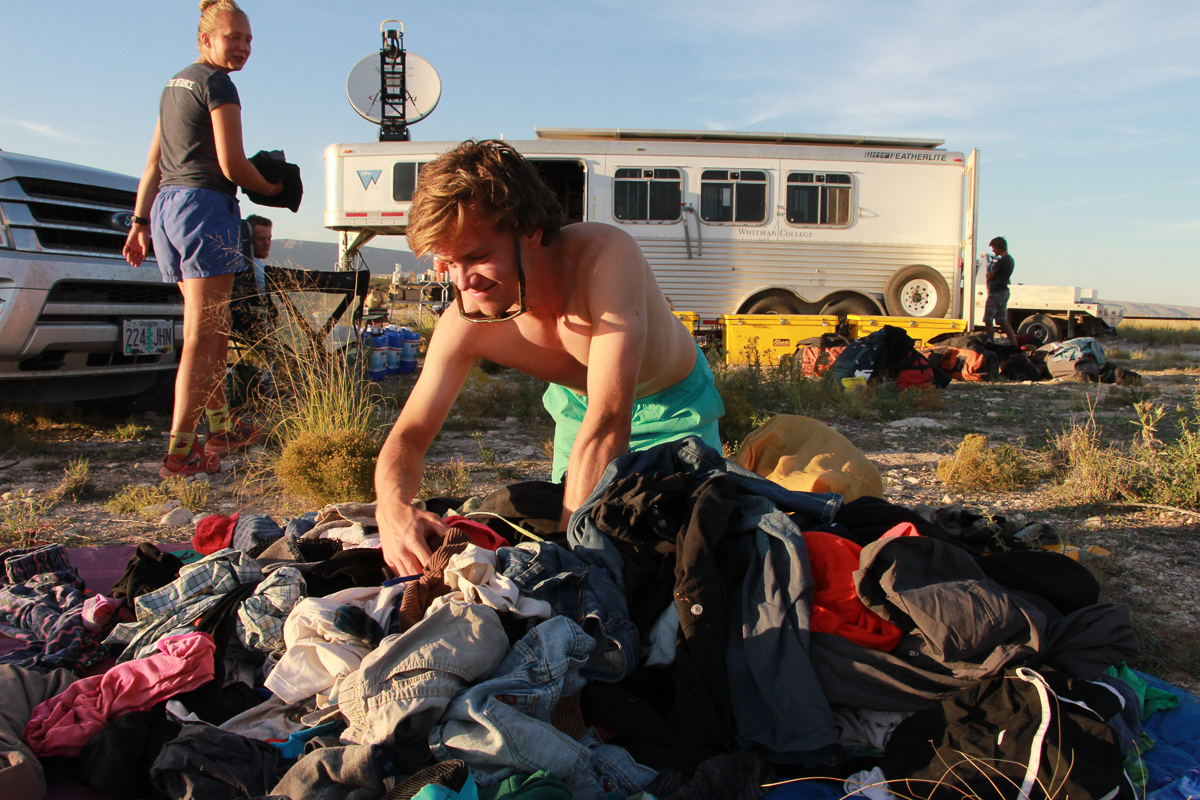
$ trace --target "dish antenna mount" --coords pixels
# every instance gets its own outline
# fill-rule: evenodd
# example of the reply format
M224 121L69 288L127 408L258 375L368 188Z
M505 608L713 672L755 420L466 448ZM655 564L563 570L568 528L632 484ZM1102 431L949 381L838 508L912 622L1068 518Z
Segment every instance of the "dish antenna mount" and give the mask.
M380 25L381 45L379 53L370 53L354 65L347 78L347 94L353 108L365 119L380 125L378 141L409 141L408 126L425 118L436 106L440 98L441 85L439 75L429 62L414 53L407 52L403 46L404 26L399 20L385 20Z

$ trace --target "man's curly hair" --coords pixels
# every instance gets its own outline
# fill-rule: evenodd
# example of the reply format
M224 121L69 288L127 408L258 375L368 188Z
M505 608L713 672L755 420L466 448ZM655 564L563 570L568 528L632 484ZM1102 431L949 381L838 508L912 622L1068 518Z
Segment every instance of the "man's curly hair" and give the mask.
M539 175L535 167L506 143L498 140L468 140L421 168L409 218L407 237L411 249L418 256L425 255L447 236L455 234L461 225L467 207L473 204L498 232L527 235L541 229L543 243L551 242L563 224L564 216L561 205Z

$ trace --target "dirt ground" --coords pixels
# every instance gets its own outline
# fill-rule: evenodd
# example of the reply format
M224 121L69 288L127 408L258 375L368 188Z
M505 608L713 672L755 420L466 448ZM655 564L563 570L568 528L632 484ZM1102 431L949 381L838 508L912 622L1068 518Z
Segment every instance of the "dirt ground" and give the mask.
M1200 549L1200 514L1131 506L1082 506L1065 501L1049 480L1019 491L951 491L937 478L936 464L951 454L967 433L982 433L993 443L1008 442L1039 450L1060 430L1093 416L1112 440L1129 440L1136 431L1128 389L1058 382L1001 384L955 383L945 390L941 407L888 423L836 419L830 424L857 445L879 467L888 499L901 504L961 502L973 511L1050 523L1072 544L1105 547L1112 555L1088 561L1104 586L1104 599L1130 606L1144 645L1137 667L1200 693ZM151 412L142 418L154 431L145 441L117 441L112 427L78 425L54 432L55 441L39 453L18 458L0 455L0 498L9 503L16 489L42 496L58 484L69 459L88 458L97 492L87 500L61 503L46 513L41 539L76 546L153 541L188 541L194 532L193 524L171 527L143 519L138 513L114 514L105 507L106 500L129 484L155 485L169 420ZM463 495L484 495L509 482L549 478L550 462L545 449L551 430L510 419L447 426L435 442L427 460L434 466L452 465L470 481ZM279 496L277 487L255 478L254 463L262 451L230 456L231 470L211 477L205 513L268 513L279 521L311 508ZM1200 387L1200 347L1138 348L1132 357L1117 362L1142 373L1144 384L1161 402L1189 404Z

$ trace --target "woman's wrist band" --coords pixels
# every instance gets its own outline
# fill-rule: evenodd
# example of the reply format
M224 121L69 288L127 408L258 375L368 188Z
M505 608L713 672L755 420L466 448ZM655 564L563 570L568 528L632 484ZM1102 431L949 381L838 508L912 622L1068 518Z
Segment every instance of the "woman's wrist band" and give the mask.
M131 224L138 225L150 225L150 219L143 217L133 215L131 219Z

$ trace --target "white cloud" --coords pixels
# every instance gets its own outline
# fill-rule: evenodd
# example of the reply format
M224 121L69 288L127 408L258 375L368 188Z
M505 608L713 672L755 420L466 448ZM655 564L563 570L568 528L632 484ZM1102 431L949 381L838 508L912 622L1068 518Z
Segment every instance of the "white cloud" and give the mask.
M33 132L48 138L75 143L83 143L84 140L78 138L60 131L49 125L26 120L3 120L4 124L16 126Z

